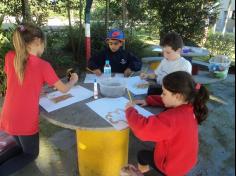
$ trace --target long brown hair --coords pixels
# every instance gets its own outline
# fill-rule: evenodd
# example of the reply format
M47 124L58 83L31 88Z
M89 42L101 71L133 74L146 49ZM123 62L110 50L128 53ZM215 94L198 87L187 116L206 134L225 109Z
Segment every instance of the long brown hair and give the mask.
M23 25L19 25L15 30L13 34L13 43L15 50L16 56L15 54L14 65L15 71L18 77L20 84L23 84L25 70L28 58L29 52L28 54L27 48L28 44L29 44L34 41L34 39L38 38L42 40L43 43L45 41L45 37L41 29L31 24L21 24Z
M186 72L182 71L178 71L170 74L166 76L163 80L163 84L164 88L171 92L175 94L178 93L184 96L185 100L186 101L192 104L194 108L194 112L197 119L198 123L199 124L207 118L208 114L208 109L206 105L206 104L209 99L209 93L207 89L202 85L195 83L195 82L190 74Z

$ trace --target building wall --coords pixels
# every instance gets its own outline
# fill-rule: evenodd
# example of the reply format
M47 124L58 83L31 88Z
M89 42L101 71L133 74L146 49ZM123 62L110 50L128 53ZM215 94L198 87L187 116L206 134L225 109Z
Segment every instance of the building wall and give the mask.
M216 31L222 32L224 27L224 25L227 15L228 5L230 0L221 0L221 9L220 13L219 18L216 24ZM236 18L232 19L233 13L235 13L235 0L232 0L231 3L230 13L228 19L226 30L226 32L231 32L235 33L235 19Z

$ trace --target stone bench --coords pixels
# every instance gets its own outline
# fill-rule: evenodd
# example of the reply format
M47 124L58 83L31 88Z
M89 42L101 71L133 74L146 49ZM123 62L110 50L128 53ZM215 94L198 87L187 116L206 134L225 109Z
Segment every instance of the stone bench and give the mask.
M149 64L155 62L162 61L160 60L164 59L164 57L144 57L143 59L142 57L142 62L145 64ZM209 64L209 63L202 61L193 59L192 62L192 64L197 65L203 66L208 68Z

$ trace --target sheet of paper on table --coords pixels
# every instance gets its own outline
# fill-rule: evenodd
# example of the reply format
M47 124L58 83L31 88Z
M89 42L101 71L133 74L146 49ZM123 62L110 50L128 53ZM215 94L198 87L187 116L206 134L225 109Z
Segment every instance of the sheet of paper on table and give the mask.
M103 75L99 76L97 76L94 74L86 74L86 76L84 82L85 83L94 83L95 79L96 79L98 83L99 81L99 80L103 78ZM124 74L120 73L116 73L114 77L117 78L124 78Z
M119 97L121 98L104 98L87 103L86 105L99 115L100 117L104 119L114 127L115 129L120 130L124 129L128 127L127 121L126 119L124 110L126 105L129 101L129 100L123 97ZM138 111L138 112L146 117L147 117L153 114L139 106L135 106L135 107Z
M69 92L64 94L58 91L46 94L46 96L41 97L40 100L39 104L48 112L51 112L59 109L84 100L89 98L93 96L93 92L80 86L74 86Z
M143 80L138 76L133 77L125 78L126 80L127 89L129 89L134 95L138 95L147 94L148 88L149 85L147 81Z
M100 78L100 76L96 76L95 74L86 74L86 76L84 82L85 83L94 83L95 79L98 81ZM101 75L101 77L102 77L102 76Z

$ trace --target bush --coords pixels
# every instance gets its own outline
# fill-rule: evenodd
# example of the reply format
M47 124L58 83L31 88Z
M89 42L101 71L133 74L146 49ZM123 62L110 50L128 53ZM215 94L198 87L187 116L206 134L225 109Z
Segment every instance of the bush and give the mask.
M9 31L0 31L0 96L4 96L5 95L6 87L6 79L4 71L4 59L5 55L12 47L10 40L11 42L11 33L13 32Z
M203 0L190 0L186 1L172 0L149 0L149 5L150 9L156 10L159 18L160 26L159 31L160 29L160 38L162 39L165 34L170 31L176 31L182 36L185 43L188 44L192 41L193 45L200 44L204 37L205 29L215 22L219 10L219 6L214 4L219 0L213 0L209 1Z
M140 58L143 57L145 52L143 51L149 46L146 44L138 38L134 36L132 36L128 34L127 36L126 34L127 39L126 37L126 49L131 52L133 53Z
M106 45L105 40L106 40L106 36L107 34L105 25L101 23L92 23L91 28L91 38L92 46L91 51L92 49L92 54L94 54L102 50L103 50Z
M209 50L210 50L212 56L221 55L226 55L229 57L235 62L235 38L234 34L230 34L228 33L223 36L221 33L214 33L216 34L210 33L204 46Z

